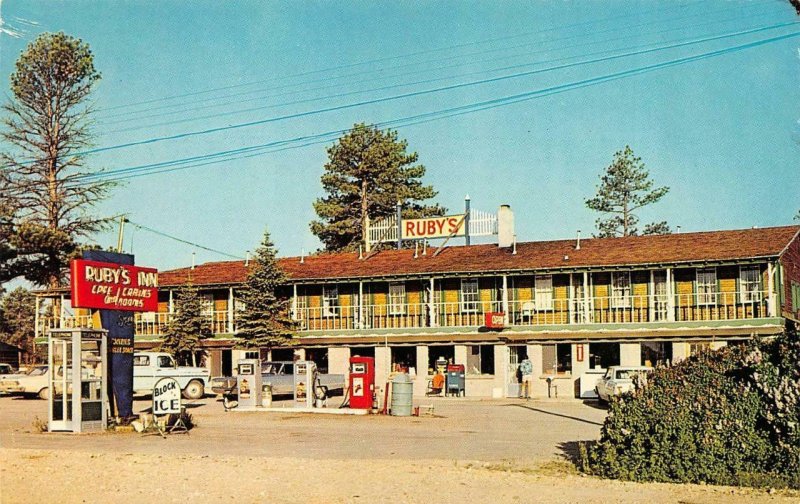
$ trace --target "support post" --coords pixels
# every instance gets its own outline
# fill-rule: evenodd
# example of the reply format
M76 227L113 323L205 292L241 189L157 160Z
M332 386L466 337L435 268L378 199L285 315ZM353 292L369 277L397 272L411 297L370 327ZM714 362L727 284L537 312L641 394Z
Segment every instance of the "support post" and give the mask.
M122 253L124 237L124 225L127 219L123 216L120 216L117 249L117 253Z
M364 323L365 319L363 311L364 310L363 297L363 281L359 281L358 307L358 321L357 319L358 328L364 328Z
M397 236L397 249L402 249L402 219L401 214L402 206L402 202L398 200L396 207L396 214Z
M430 293L428 302L429 304L429 327L438 327L438 319L436 311L435 296L435 280L432 276L430 279Z
M767 274L768 278L768 291L767 295L768 313L770 317L777 317L777 307L775 301L774 290L774 280L773 276L775 272L775 269L772 262L769 262L767 266L768 266Z
M293 289L292 306L291 311L292 309L292 320L296 321L299 320L298 314L297 311L298 306L297 299L298 295L297 284L293 284Z
M65 314L65 308L64 304L65 300L64 294L60 295L59 317L59 328L64 328L65 326L64 322Z
M507 275L502 275L502 308L504 315L504 325L509 325L509 313L508 290Z
M672 268L667 267L666 270L666 277L667 299L667 321L674 322L676 318L675 309L675 298L673 289L672 272Z
M227 307L227 332L233 335L234 331L234 323L233 319L234 315L234 300L233 287L229 287L229 295Z
M40 325L40 297L35 295L35 314L34 319L35 317L34 324L34 339L39 336L41 330Z
M587 324L591 322L590 316L591 312L590 302L591 302L589 294L590 294L589 275L587 271L583 271L583 302L584 318L583 323L587 323Z
M465 243L468 247L470 244L470 232L469 228L470 224L470 206L471 201L469 195L465 195L465 214L464 223L465 239Z

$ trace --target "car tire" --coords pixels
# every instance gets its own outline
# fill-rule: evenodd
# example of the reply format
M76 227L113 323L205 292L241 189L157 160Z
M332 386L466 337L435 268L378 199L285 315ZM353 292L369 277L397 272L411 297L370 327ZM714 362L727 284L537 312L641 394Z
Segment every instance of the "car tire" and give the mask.
M42 388L38 393L38 398L44 400L48 400L50 395L49 388Z
M201 399L204 395L204 385L201 381L195 380L191 380L183 390L183 394L186 399Z

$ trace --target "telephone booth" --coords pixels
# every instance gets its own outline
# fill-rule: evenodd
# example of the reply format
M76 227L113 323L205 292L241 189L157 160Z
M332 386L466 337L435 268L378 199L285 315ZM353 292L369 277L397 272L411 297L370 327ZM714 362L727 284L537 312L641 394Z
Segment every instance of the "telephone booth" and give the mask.
M365 357L355 356L350 358L349 391L350 389L350 408L355 409L372 409L374 399L375 365L375 359L371 357Z
M48 431L65 431L79 433L105 430L107 423L108 408L107 383L107 331L94 329L78 328L74 329L54 329L50 331L48 339Z

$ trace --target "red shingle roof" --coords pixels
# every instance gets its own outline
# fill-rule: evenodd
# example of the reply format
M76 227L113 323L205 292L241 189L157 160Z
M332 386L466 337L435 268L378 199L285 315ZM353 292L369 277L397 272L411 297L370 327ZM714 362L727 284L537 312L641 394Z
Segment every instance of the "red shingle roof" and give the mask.
M414 258L414 250L389 250L376 253L365 260L359 260L357 253L330 254L307 256L301 264L299 257L281 258L280 264L290 279L300 281L442 274L589 268L635 265L684 263L725 261L778 256L800 230L800 225L770 228L674 234L668 235L597 239L581 239L581 250L575 250L576 240L565 240L518 243L516 256L509 247L501 249L495 244L448 247L437 256L433 256L434 248L429 248L427 255ZM201 264L194 269L184 268L159 273L160 286L173 286L185 283L190 275L194 285L236 284L244 281L248 270L243 261L228 261Z

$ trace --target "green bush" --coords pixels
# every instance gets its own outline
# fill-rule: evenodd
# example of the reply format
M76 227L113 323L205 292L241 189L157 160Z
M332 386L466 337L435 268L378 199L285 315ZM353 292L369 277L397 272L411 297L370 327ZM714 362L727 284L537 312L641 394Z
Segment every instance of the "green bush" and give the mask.
M579 465L584 471L605 477L641 481L699 482L754 486L800 487L800 391L800 340L795 330L788 330L781 336L768 340L757 340L692 357L670 368L658 369L650 377L646 386L638 387L634 392L611 401L609 413L601 432L601 439L583 451Z

